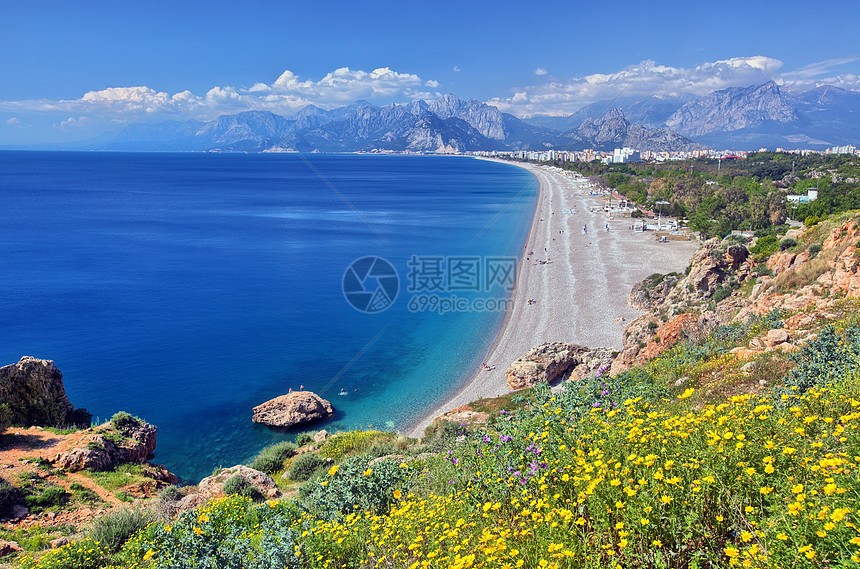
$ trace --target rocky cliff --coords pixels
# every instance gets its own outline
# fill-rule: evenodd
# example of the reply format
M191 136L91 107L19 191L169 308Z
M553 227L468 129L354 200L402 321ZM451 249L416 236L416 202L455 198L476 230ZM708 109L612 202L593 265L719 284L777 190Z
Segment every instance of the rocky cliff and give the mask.
M157 428L149 423L131 418L127 424L118 425L114 422L88 429L73 447L58 453L51 462L58 468L68 471L88 470L93 471L105 471L126 463L145 463L156 448Z
M70 423L76 423L84 419L89 425L89 418L84 410L80 413L76 413L65 392L62 373L58 370L53 361L26 356L17 363L0 368L0 404L7 408L9 415L7 422L17 425L65 426Z
M809 337L818 313L825 316L843 309L844 301L860 298L860 254L857 247L860 236L860 216L854 212L812 227L792 230L785 235L797 243L772 254L751 254L747 247L731 239L722 241L715 239L706 242L693 258L686 274L653 275L635 287L629 298L630 305L647 311L625 329L623 350L611 367L612 373L617 373L654 357L681 339L699 340L720 325L747 321L752 317L765 315L776 310L793 315L784 323L785 327L764 333L750 341L749 350L758 351L773 349L794 351Z

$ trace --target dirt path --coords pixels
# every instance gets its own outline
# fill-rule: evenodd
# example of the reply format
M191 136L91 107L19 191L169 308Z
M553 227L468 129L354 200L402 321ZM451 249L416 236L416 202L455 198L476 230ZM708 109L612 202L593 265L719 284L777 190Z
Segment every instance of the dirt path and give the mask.
M94 493L110 508L119 508L128 506L111 492L83 474L72 472L63 472L63 476L59 476L39 467L39 461L51 461L57 454L77 444L86 434L83 430L64 435L53 433L40 427L22 428L13 427L6 430L0 438L0 476L16 486L22 474L36 474L41 478L72 493L71 486L76 483ZM99 512L92 512L92 515L83 515L84 518L94 518Z

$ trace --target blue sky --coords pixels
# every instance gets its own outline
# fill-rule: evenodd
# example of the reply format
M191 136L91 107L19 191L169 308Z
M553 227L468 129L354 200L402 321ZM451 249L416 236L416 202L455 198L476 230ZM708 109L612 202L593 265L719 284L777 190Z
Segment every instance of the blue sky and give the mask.
M339 2L256 1L226 2L59 0L0 0L0 145L85 139L136 121L207 119L251 108L269 109L288 116L309 102L328 109L362 98L378 104L433 98L447 92L486 101L516 115L568 114L591 102L623 94L703 94L721 88L752 85L773 79L792 91L829 83L860 91L860 7L855 0L756 2L552 2Z

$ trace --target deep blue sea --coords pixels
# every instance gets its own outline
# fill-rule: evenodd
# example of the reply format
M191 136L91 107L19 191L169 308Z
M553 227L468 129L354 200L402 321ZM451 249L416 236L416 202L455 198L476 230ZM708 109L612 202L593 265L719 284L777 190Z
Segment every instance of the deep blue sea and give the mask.
M63 373L69 400L104 420L123 409L158 426L156 459L185 480L196 481L218 467L246 461L267 444L295 437L251 423L251 407L303 385L333 402L336 417L317 426L331 430L369 427L402 429L437 406L478 368L502 321L502 311L418 312L424 294L471 299L508 295L497 283L485 291L486 258L518 258L530 224L538 189L534 176L514 166L458 157L323 155L262 155L0 152L0 365L15 363L24 354L54 360ZM387 309L369 313L354 309L343 292L344 277L352 262L367 255L387 259L400 281L394 290L382 263L355 265L369 296L377 291L371 310L384 308L395 291L397 296Z

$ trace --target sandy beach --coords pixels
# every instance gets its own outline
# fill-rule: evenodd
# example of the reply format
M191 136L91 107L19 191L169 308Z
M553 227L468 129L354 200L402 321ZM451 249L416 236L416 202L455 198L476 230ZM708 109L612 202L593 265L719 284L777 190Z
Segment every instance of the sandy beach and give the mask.
M505 371L511 363L539 344L558 341L571 342L588 346L621 348L623 329L641 313L627 305L627 297L634 285L651 274L684 270L698 246L696 241L673 241L659 244L653 232L633 232L631 217L610 218L603 208L607 201L606 196L589 196L588 179L573 177L558 170L529 164L518 163L536 176L540 184L540 191L531 228L519 267L516 285L512 295L513 304L486 360L492 371L479 370L463 389L411 429L410 436L421 436L433 418L448 410L480 398L498 396L508 392Z

